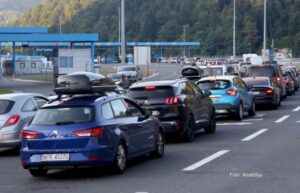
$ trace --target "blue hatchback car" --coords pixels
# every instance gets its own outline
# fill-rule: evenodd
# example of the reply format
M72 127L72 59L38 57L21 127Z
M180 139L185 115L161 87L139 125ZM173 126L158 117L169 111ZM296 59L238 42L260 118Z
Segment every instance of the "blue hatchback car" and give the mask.
M210 96L212 100L216 110L216 114L223 115L228 115L239 121L243 119L243 112L247 111L250 116L254 116L256 113L255 103L255 99L254 95L251 90L251 87L247 86L247 85L240 77L236 76L217 76L215 77L209 77L203 78L197 82L198 87L203 90L207 90L211 91L212 95Z
M158 119L148 114L139 106L131 100L123 96L109 92L105 92L105 87L97 86L97 93L87 87L79 89L67 86L64 93L64 88L58 88L59 94L71 94L73 91L73 96L69 96L60 97L46 105L37 112L30 125L22 131L21 161L25 169L29 169L30 173L36 177L41 176L45 176L50 169L73 168L104 166L112 166L116 173L123 173L125 169L128 160L138 156L150 153L155 157L162 157L164 153L164 131ZM85 75L76 75L70 77L84 81L90 78Z

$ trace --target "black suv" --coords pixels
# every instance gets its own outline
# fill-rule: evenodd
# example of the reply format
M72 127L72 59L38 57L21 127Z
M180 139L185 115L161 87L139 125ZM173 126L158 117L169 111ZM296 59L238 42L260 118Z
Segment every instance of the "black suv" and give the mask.
M283 72L279 65L275 63L269 63L271 62L261 65L252 65L247 67L245 73L245 77L269 77L274 84L278 87L280 88L280 95L281 99L285 98L287 94L286 91L286 87L285 80L283 76Z
M145 82L137 83L130 87L127 96L135 101L147 110L151 111L153 115L157 116L161 121L165 129L165 134L179 134L187 141L192 141L196 130L204 128L205 133L214 133L216 129L216 123L215 110L212 102L209 96L211 93L208 91L203 92L194 84L188 80L184 79L178 79L180 80L161 81Z

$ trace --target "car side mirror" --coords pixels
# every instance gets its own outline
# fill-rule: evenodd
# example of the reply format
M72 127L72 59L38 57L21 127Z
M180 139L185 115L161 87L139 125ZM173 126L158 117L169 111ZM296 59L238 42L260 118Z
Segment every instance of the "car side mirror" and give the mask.
M207 90L204 90L204 95L208 97L212 95L211 91Z

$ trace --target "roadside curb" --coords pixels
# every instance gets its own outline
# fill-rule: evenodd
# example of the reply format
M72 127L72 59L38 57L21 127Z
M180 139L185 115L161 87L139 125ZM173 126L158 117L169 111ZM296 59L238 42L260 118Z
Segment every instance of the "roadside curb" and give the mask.
M11 79L14 81L27 82L38 83L51 84L51 83L43 81L33 80L19 79Z

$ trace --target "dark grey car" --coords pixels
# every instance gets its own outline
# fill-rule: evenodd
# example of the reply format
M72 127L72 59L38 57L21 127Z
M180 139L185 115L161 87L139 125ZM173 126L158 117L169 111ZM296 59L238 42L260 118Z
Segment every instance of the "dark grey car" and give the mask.
M19 93L17 94L10 94L0 95L0 147L16 147L20 145L20 133L23 128L27 126L38 109L49 101L44 96L40 94L24 93Z

